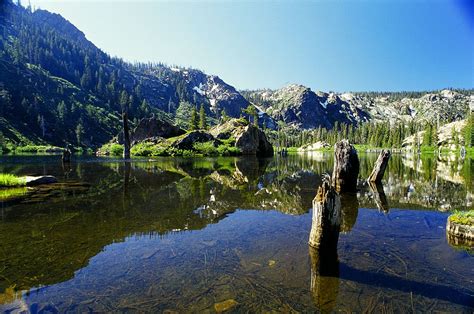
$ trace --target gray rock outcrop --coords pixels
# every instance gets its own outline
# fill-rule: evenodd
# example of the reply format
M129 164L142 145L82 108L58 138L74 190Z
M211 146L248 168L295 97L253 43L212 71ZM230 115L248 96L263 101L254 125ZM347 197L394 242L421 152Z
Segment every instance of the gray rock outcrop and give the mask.
M187 134L181 138L175 141L172 145L174 148L186 150L193 150L193 147L194 143L199 143L208 142L212 141L216 147L219 143L219 141L215 139L212 135L205 131L199 130L197 131L193 131Z

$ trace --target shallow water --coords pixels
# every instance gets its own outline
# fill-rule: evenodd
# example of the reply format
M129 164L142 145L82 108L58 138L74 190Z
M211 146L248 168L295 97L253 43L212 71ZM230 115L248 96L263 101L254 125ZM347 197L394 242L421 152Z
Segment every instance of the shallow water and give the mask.
M344 197L341 232L335 252L316 252L307 245L311 224L311 205L322 176L332 170L332 155L316 154L261 160L250 158L215 158L138 160L131 163L102 158L82 158L64 167L55 156L0 157L0 171L20 174L53 174L62 183L47 189L38 189L0 201L0 310L79 312L94 311L215 312L220 301L236 312L387 311L429 311L472 312L474 305L474 261L472 243L455 245L446 238L445 228L448 210L473 208L473 160L438 160L434 158L412 159L395 155L391 160L384 181L385 196L376 193L361 180L358 194ZM361 155L361 178L367 177L377 155Z

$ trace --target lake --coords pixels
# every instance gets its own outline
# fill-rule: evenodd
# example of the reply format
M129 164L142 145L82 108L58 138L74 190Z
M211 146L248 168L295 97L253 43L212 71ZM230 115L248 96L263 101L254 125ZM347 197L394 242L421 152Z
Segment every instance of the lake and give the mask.
M58 156L0 156L0 172L19 174L49 174L58 177L60 184L37 189L20 189L15 195L3 197L0 208L0 311L63 312L115 311L148 312L214 312L228 309L237 312L330 312L391 312L433 311L473 313L474 305L474 252L472 243L459 243L447 238L445 228L449 211L472 209L474 200L474 160L451 158L392 156L383 181L384 195L377 194L365 182L378 155L361 154L359 193L344 198L341 232L334 254L319 254L308 246L312 202L324 174L332 172L332 154L316 153L266 159L247 158L164 158L126 163L111 158L79 157L69 165L62 165Z

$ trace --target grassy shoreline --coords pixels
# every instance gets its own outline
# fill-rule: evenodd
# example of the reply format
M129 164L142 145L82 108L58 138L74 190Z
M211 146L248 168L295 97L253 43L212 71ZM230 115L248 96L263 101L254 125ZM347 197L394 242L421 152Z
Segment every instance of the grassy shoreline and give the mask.
M22 186L26 185L26 179L23 177L19 177L15 175L10 174L0 173L0 188L7 187L15 187Z

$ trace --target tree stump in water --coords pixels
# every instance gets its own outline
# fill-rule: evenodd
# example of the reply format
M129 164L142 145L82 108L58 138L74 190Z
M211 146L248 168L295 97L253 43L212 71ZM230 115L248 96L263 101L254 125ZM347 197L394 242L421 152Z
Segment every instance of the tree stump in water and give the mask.
M309 245L314 248L319 248L323 246L331 245L335 242L337 247L338 238L340 229L341 219L341 208L340 197L335 190L330 184L328 179L325 179L320 187L319 186L318 192L313 202L312 225L309 240Z
M128 117L126 112L123 112L122 115L123 126L124 138L124 143L123 158L126 159L130 159L130 135L128 121Z
M331 312L336 304L339 287L339 264L337 252L338 241L341 224L341 198L330 183L330 179L328 175L323 181L313 202L312 225L309 240L309 252L311 259L311 284L310 288L313 301L317 308L322 312Z
M369 182L380 183L384 175L385 170L388 164L391 154L390 150L382 150L374 166L373 170L368 179Z
M332 177L332 183L338 193L345 192L356 192L357 188L357 182L359 171L359 161L356 149L350 144L348 140L342 140L335 144L334 163L334 167Z
M70 162L71 156L71 151L68 147L64 149L62 155L62 162L66 163Z

